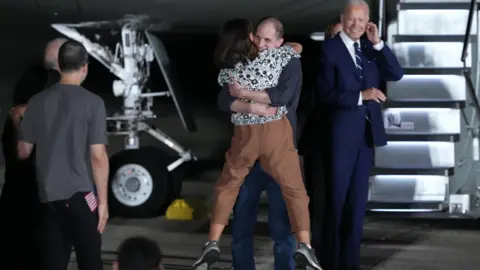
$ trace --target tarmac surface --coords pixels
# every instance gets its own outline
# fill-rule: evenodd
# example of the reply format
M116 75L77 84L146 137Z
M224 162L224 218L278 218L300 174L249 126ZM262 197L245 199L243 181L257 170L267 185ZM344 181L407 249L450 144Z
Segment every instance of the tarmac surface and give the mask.
M479 221L473 220L443 220L439 219L431 220L420 219L412 220L388 220L384 218L370 217L365 221L364 235L362 246L362 269L393 270L480 270L480 257L477 252L480 245ZM190 269L207 237L208 223L208 217L194 221L169 221L161 217L141 220L112 218L104 234L103 255L105 262L105 269L111 269L111 265L115 257L115 251L121 241L130 236L143 235L151 238L158 242L166 256L165 263L165 269ZM257 223L257 230L255 241L257 269L273 270L272 242L268 235L266 211L261 211ZM207 199L218 172L214 171L202 174L198 179L190 179L185 182L183 194L187 197L192 196L202 196ZM227 228L227 232L221 240L222 261L212 269L231 269L231 252L229 246L232 239ZM72 254L72 265L69 270L76 270L74 254Z
M474 220L447 220L437 219L433 220L419 219L411 220L389 219L374 217L368 217L365 223L362 245L362 269L387 270L476 270L480 269L480 257L478 253L480 242L480 221ZM126 219L112 217L103 236L103 243L102 254L105 264L105 269L110 270L116 255L116 249L123 240L131 236L143 235L157 241L165 255L165 269L190 269L207 237L208 227L208 216L192 221L170 221L162 217L147 219ZM255 241L257 270L273 270L272 242L268 235L266 208L266 196L264 196L260 213L258 217ZM216 169L199 175L196 179L187 179L184 183L183 195L187 198L196 197L202 197L208 202L214 182L219 173ZM221 261L212 269L231 269L231 251L229 247L232 237L227 229L221 241ZM75 255L73 251L69 270L76 270ZM0 186L4 182L0 177Z

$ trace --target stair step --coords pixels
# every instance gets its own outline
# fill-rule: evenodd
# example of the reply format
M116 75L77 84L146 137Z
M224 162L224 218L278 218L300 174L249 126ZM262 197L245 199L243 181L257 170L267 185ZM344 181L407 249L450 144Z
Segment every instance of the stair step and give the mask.
M389 28L392 34L405 35L458 35L462 36L465 35L466 28L469 14L469 10L465 9L466 10L400 10L398 13L398 20L393 22L392 21L393 27ZM476 34L477 24L477 13L474 13L472 23L471 34ZM398 34L397 31L397 26L394 24L398 24Z
M436 135L420 134L416 135L400 134L387 134L387 137L388 141L429 141L450 142L459 142L460 138L460 134L442 134Z
M450 180L448 176L428 175L377 175L370 177L370 183L369 202L396 203L421 203L444 202L448 194L448 186Z
M455 167L455 142L426 142L422 141L408 142L404 142L390 141L386 146L375 148L375 168L394 169L446 169Z
M433 42L431 43L438 42L461 42L463 43L465 39L465 35L394 35L392 40L396 43L405 42ZM474 35L470 35L469 38L469 42L476 42L478 36Z
M405 136L410 136L414 138L419 135L428 136L448 136L459 135L461 130L461 114L460 109L438 108L388 108L383 111L385 129L388 135Z
M404 68L463 68L464 64L461 60L461 53L463 49L463 42L396 42L392 44L392 48L400 64ZM471 44L468 44L467 51L468 53L466 61L467 67L471 67L471 55L472 48Z
M439 74L440 73L425 75L425 73L420 75L416 74L408 74L410 70L406 69L406 75L399 81L387 83L387 96L389 101L400 102L461 102L466 100L467 94L467 88L466 81L463 75ZM425 72L425 69L415 69ZM455 69L459 73L462 71L459 69ZM437 71L440 69L434 69Z
M398 10L459 10L466 9L466 10L470 9L470 3L465 2L454 2L448 1L450 2L433 3L435 2L417 2L399 3L397 7L398 7Z
M372 175L426 175L430 175L449 176L453 176L455 171L455 168L447 168L425 169L402 169L382 168L378 168L374 167L372 170Z
M388 100L386 101L388 102L384 103L384 107L393 108L416 108L420 107L425 108L439 108L460 109L464 109L466 106L466 101L446 101L432 100L426 101L410 100L396 101Z
M427 202L405 203L393 203L372 201L368 201L367 206L367 210L374 212L397 213L431 213L443 212L447 211L447 203L443 201L435 202ZM408 215L409 219L413 216Z
M426 68L420 67L404 67L403 69L405 74L414 75L463 75L463 72L464 68L462 67L452 67L436 68L424 67ZM466 69L470 70L470 67Z

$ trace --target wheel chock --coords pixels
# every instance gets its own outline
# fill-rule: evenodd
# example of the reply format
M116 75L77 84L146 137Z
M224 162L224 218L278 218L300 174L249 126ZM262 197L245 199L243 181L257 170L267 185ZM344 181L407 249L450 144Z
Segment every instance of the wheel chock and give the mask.
M165 217L168 220L193 220L193 215L195 210L188 204L186 200L182 199L177 199L167 208L166 212Z

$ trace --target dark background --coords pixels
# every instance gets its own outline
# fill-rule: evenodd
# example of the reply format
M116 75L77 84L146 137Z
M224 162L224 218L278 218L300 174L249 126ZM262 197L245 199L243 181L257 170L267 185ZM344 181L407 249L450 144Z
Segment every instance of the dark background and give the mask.
M213 53L216 41L216 34L174 33L155 33L163 41L171 60L172 66L180 86L179 92L183 94L187 104L193 112L198 128L197 132L189 133L183 129L175 108L170 98L155 98L154 103L154 110L159 118L151 122L184 146L191 149L202 159L222 160L225 149L228 147L231 132L228 114L219 111L216 106L217 97L220 87L217 82L218 69L213 65ZM19 80L28 68L42 61L44 47L51 38L61 36L51 29L38 27L35 31L25 28L7 29L6 34L8 42L3 43L0 47L5 53L3 57L5 65L0 65L1 106L2 110L1 115L3 122L12 104L14 82ZM312 40L306 35L287 35L285 40L299 42L305 47L302 56L304 79L304 85L299 109L301 117L308 110L311 98L321 44ZM98 62L92 58L88 77L84 84L87 89L100 95L104 98L109 113L113 114L122 107L122 99L114 97L112 91L112 82L117 78ZM166 89L161 73L156 61L152 62L151 87L152 91L162 91ZM86 36L90 36L94 33L101 35L102 44L114 45L119 39L119 35L113 35L108 31L83 31ZM123 137L110 137L109 153L113 154L123 149ZM140 144L158 146L162 144L147 135L142 135ZM29 35L18 35L23 32Z
M171 34L159 33L157 35L164 43L170 57L173 68L178 78L180 86L185 98L190 106L197 107L207 107L212 109L216 109L216 100L220 87L217 82L218 69L213 65L213 53L216 41L216 34ZM302 101L301 110L305 110L308 105L309 101L307 97L310 96L315 75L315 70L318 66L318 59L321 48L321 43L311 40L309 36L301 35L287 35L285 40L299 42L304 46L304 51L302 54L302 61L304 77L304 88L302 91ZM111 82L115 77L96 61L93 59L89 75L84 86L92 91L107 94L111 94ZM162 89L164 85L162 76L155 62L153 62L152 85Z
M212 30L204 32L197 28L198 32L166 33L158 32L157 36L164 42L174 70L179 80L180 89L188 105L192 109L198 128L197 132L189 133L184 130L170 98L156 98L154 104L154 110L159 118L151 122L185 147L192 149L199 158L204 159L222 160L225 150L228 146L231 134L229 116L216 108L216 99L220 88L216 81L218 72L213 63L213 52L216 41L216 33ZM0 43L1 62L0 67L0 130L12 104L14 82L20 79L29 67L41 61L46 42L52 38L62 36L45 23L35 25L31 22L36 18L18 13L16 20L11 19L6 23L0 24L2 39ZM304 78L299 110L300 126L313 103L313 87L318 67L318 60L321 50L321 43L310 40L309 33L292 35L288 33L301 33L300 24L294 25L291 20L285 27L287 41L300 42L303 46L302 61ZM115 77L96 61L92 59L89 75L84 85L87 89L102 96L106 103L109 113L113 113L121 109L122 99L113 97L112 90L112 83ZM341 12L341 4L334 10L323 10L324 16L319 16L317 31L323 31L330 20ZM92 31L82 30L89 37L95 33L102 35L102 44L114 45L119 40L119 36L112 36L110 31L102 30ZM155 62L153 62L151 89L161 91L165 90L163 79ZM113 154L123 149L123 137L110 137L109 153ZM140 144L158 146L162 144L147 135L142 135ZM371 19L376 22L377 4L371 5ZM309 30L314 25L310 17ZM219 29L221 24L210 29Z

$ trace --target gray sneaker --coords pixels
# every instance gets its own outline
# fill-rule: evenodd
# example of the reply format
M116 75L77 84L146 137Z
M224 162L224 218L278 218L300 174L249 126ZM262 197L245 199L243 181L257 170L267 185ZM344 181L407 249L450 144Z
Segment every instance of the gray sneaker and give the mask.
M208 241L205 245L202 251L201 257L193 264L193 268L198 270L203 269L210 269L209 267L219 260L220 256L220 254L219 245L217 241Z
M307 269L322 270L316 257L315 254L314 250L303 243L299 243L296 250L293 255L293 257L297 267L304 269Z

